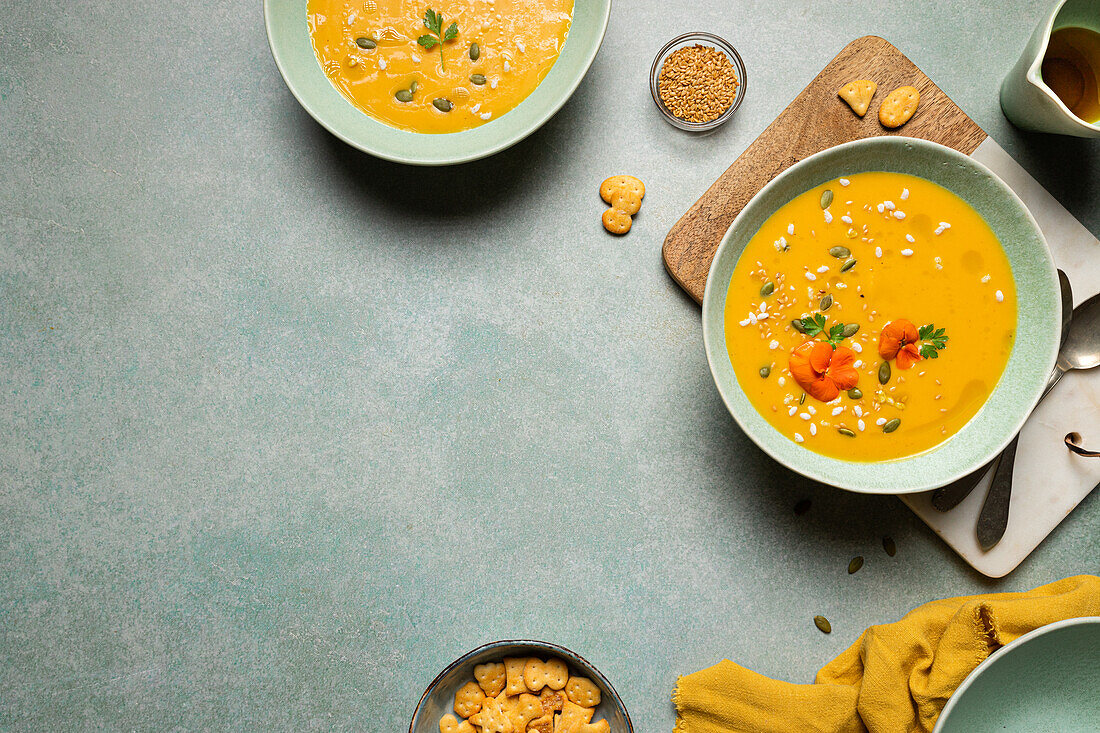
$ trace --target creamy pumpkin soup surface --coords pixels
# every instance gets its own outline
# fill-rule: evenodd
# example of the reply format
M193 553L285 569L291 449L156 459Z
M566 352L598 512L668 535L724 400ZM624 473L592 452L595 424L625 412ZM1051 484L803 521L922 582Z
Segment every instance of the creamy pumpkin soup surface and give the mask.
M449 133L476 127L504 115L531 94L553 66L563 48L571 23L574 0L450 0L444 5L406 0L307 0L308 25L315 52L325 74L345 97L369 115L396 128L423 133Z
M953 193L927 180L898 173L866 172L835 180L801 194L775 212L749 241L737 264L728 289L725 314L726 346L740 386L758 412L783 434L817 453L853 461L881 461L905 457L931 449L961 429L985 402L1001 376L1012 350L1016 321L1016 292L1010 264L997 238L981 216Z

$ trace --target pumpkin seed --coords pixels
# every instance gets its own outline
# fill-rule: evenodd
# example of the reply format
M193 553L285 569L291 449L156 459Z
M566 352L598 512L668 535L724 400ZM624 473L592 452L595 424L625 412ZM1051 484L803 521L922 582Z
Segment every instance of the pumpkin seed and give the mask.
M895 556L897 549L894 540L889 536L883 536L882 541L883 547L887 555L891 557Z
M473 61L477 61L480 56L480 47L476 42L471 44L469 50L469 58Z
M860 327L859 324L853 323L847 323L844 327L841 333L842 337L849 338L853 336L858 332Z
M361 48L366 49L376 49L377 43L373 39L366 37L359 37L355 39L355 43Z
M433 106L437 109L442 112L448 112L452 110L453 104L448 100L444 98L437 98L433 100Z
M851 388L847 393L849 398L855 400L862 399L863 395L862 391L858 388Z
M898 429L900 425L900 418L893 418L883 425L883 433L891 433Z
M775 287L774 282L768 281L761 287L760 291L760 295L764 297L771 295L774 291Z
M807 499L803 499L796 503L794 509L794 513L799 516L803 515L809 511L812 505L811 500Z
M470 75L469 79L473 84L478 85L484 85L486 82L486 77L482 74L476 73L471 75Z
M840 272L846 272L853 268L856 264L858 260L854 259L849 259L840 267Z
M878 370L878 381L883 385L887 384L890 380L891 374L891 368L889 362L883 361Z
M765 366L759 369L759 373L762 378L768 378L770 374L771 368L770 366Z
M831 625L827 618L820 615L814 616L814 623L817 628L824 633L827 634L831 633Z
M825 189L821 195L820 204L822 209L827 209L831 204L833 200L833 191L830 189Z
M838 433L846 437L856 437L856 433L850 429L845 427L838 428Z
M819 311L826 311L832 306L833 302L833 297L831 294L827 294L819 301Z
M792 327L797 331L804 334L806 333L806 331L802 321L802 319L795 319L791 321Z
M411 102L413 99L413 95L412 91L408 90L400 90L395 93L396 99L401 102Z
M829 254L835 258L840 259L845 259L851 256L850 248L838 245L829 249Z
M799 400L799 404L801 405L805 403L806 397L807 396L805 392L803 392Z
M864 560L862 556L855 556L850 562L848 568L848 574L853 574L859 570L864 564Z

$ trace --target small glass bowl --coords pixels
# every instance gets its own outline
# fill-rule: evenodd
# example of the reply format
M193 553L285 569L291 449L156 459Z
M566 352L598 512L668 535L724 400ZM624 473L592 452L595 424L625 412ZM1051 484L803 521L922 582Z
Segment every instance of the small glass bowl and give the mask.
M678 36L667 43L656 55L650 72L650 85L653 101L669 123L680 129L696 132L703 132L713 130L728 121L739 107L744 97L747 84L745 67L742 59L734 47L725 40L713 34L702 32L691 32ZM713 120L702 123L691 122L675 116L665 105L659 95L658 78L662 65L669 55L680 48L696 45L711 46L728 57L735 70L739 84L733 103L723 114Z

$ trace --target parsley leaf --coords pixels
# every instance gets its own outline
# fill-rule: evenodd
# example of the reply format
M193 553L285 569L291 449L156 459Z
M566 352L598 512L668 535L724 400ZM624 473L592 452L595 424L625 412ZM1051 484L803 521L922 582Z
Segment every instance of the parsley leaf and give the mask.
M443 46L445 42L453 40L457 37L459 30L457 22L453 22L443 31L444 16L429 7L424 13L423 24L431 33L422 35L417 39L417 43L428 51L439 44L440 50L441 68L445 72L445 62L443 52Z
M919 340L926 342L920 346L919 352L922 357L932 359L938 358L938 351L945 348L949 339L946 335L946 329L942 328L936 329L934 324L926 324L918 329Z
M812 338L822 334L826 341L835 347L846 337L845 332L847 324L841 323L836 323L826 329L827 319L825 315L819 312L812 316L803 318L798 321L801 332Z

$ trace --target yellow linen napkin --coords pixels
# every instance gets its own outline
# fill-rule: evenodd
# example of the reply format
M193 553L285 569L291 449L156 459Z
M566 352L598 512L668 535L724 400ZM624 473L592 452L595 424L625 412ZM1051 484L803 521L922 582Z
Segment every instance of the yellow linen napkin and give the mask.
M868 628L852 646L818 672L815 684L793 684L770 679L725 660L709 668L680 678L672 695L679 716L673 733L727 733L734 731L777 733L816 731L891 733L930 731L949 697L969 673L995 650L1034 629L1062 619L1100 615L1100 577L1082 574L1021 593L1004 593L946 599L923 604L897 622Z

